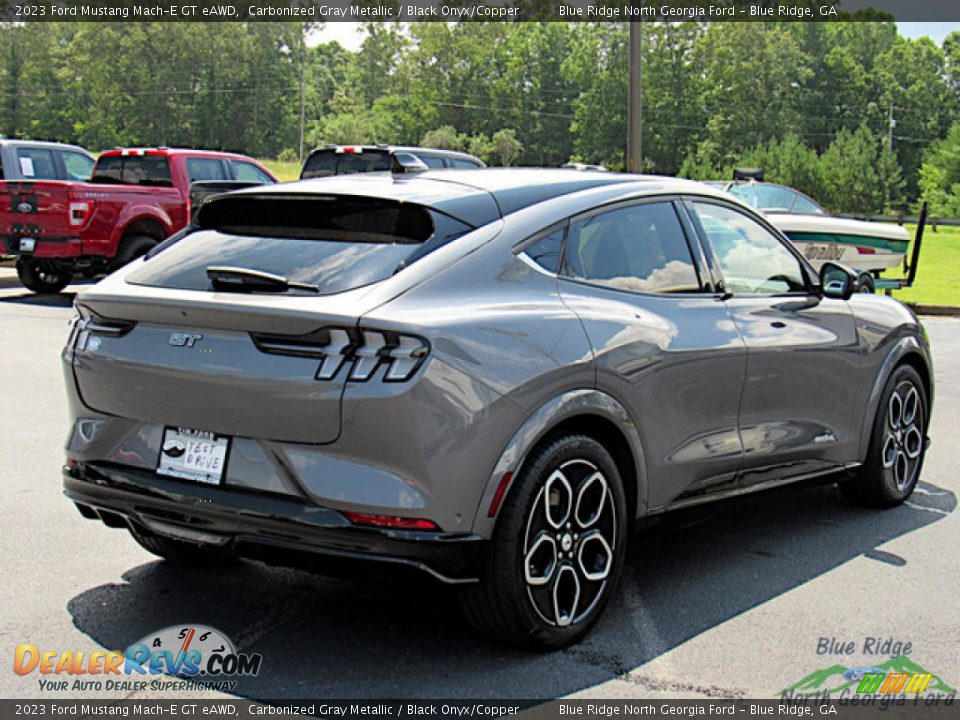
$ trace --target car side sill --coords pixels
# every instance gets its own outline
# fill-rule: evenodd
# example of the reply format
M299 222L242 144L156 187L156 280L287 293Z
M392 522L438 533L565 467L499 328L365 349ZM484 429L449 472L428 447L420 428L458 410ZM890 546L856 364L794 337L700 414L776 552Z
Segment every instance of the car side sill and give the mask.
M817 478L844 473L861 466L861 462L850 462L836 467L784 478L774 479L741 487L735 487L700 496L682 499L659 508L651 509L648 514L654 515L697 506L720 500L738 497Z

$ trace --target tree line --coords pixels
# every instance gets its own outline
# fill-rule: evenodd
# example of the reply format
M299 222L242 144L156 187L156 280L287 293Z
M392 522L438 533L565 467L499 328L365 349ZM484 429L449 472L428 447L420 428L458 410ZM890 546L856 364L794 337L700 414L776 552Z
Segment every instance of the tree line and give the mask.
M180 145L239 150L260 157L299 158L301 149L329 143L420 143L470 151L495 164L555 166L571 160L603 164L615 170L625 166L628 45L627 26L615 23L472 23L368 24L362 47L354 53L335 43L311 43L311 26L298 23L43 23L0 26L0 133L75 142L95 150L118 145ZM921 192L960 215L960 168L952 148L960 149L960 102L960 33L938 46L928 39L907 40L890 22L777 23L648 23L643 24L644 164L648 172L701 178L728 177L734 165L764 165L768 178L794 185L836 211L876 212L913 206Z

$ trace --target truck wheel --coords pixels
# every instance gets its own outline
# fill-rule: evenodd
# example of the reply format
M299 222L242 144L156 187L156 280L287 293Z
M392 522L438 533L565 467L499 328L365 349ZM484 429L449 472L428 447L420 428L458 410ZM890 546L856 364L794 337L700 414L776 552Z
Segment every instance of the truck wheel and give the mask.
M150 250L157 244L157 240L152 237L143 235L134 235L123 238L121 241L119 250L111 266L111 270L115 270L146 254Z
M624 560L627 536L627 514L625 496L617 466L607 450L593 438L579 434L563 435L530 457L503 504L479 584L466 588L461 599L466 616L480 632L514 644L558 648L578 641L597 620L617 584Z
M34 292L41 294L55 294L63 290L69 283L71 279L71 273L67 271L56 261L31 258L29 259L19 258L16 267L18 278L25 287Z

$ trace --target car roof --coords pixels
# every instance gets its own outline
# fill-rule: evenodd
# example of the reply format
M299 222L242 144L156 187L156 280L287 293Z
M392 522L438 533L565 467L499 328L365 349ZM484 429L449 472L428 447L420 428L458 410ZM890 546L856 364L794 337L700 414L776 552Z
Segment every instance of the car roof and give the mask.
M22 139L8 139L2 138L0 141L0 146L25 147L60 149L68 149L79 152L93 158L92 153L82 147L72 144L49 141L30 140Z
M704 186L700 183L663 176L651 176L566 169L514 168L480 168L465 172L461 170L434 170L412 174L395 175L387 172L338 175L237 191L223 198L256 195L320 196L331 195L362 196L420 204L451 215L477 227L544 201L597 187L630 184L641 193L648 184L652 193L692 193L730 199L727 194Z
M356 144L332 144L313 149L309 155L325 151L334 151L340 148L359 148L364 151L405 152L417 153L425 151L451 157L457 157L474 160L480 160L475 156L465 152L446 149L434 148L419 146L393 145L386 144L380 145Z
M126 154L133 154L137 155L148 154L152 156L172 156L187 155L200 157L204 156L250 160L248 156L237 153L222 151L185 148L155 147L116 147L103 152L100 156L114 156Z

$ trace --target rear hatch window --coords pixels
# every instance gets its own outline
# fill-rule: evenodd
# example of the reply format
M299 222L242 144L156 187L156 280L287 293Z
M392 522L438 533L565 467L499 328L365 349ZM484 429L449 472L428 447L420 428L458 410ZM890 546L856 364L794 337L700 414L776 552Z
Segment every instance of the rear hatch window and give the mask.
M213 284L206 271L210 267L241 268L282 277L294 283L313 286L317 294L328 296L381 281L454 238L474 228L447 215L419 205L375 198L326 196L247 196L226 197L204 205L196 221L201 228L157 255L127 277L128 283L176 289L214 291ZM284 292L297 293L306 291L292 287Z
M384 149L352 148L348 150L331 148L315 151L308 157L301 174L301 179L305 179L355 173L386 171L390 169L390 152Z
M167 156L133 155L125 156L113 155L100 157L96 164L90 181L96 183L168 187L173 185Z

